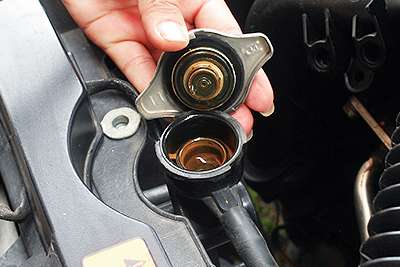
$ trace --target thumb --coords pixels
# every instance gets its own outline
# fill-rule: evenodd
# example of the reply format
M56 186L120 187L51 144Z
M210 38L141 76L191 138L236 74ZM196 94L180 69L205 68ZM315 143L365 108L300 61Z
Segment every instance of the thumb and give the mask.
M183 48L189 43L188 31L186 27L185 21L178 4L177 0L139 0L138 4L144 29L151 44L155 47L163 51L175 51Z

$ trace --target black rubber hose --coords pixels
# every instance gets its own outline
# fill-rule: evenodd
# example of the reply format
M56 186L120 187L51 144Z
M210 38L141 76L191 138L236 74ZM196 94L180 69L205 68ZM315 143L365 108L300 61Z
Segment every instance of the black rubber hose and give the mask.
M380 189L374 200L374 214L371 218L368 224L368 230L370 238L362 244L360 251L361 255L361 267L385 267L400 266L400 152L400 146L399 142L400 138L399 118L397 122L397 127L392 136L392 144L393 146L387 155L385 161L385 169L381 176L379 183Z
M278 267L278 266L269 250L265 241L262 235L246 210L242 206L237 206L229 209L221 215L220 220L225 230L225 231L239 255L247 267Z

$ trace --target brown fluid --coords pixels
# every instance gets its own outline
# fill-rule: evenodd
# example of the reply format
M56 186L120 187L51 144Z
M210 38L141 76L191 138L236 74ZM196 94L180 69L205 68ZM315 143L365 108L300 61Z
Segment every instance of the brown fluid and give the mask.
M187 142L178 150L176 154L170 155L171 160L175 159L178 166L190 171L204 171L213 169L217 168L221 166L230 159L232 153L230 151L223 143L218 140L209 138L199 137Z

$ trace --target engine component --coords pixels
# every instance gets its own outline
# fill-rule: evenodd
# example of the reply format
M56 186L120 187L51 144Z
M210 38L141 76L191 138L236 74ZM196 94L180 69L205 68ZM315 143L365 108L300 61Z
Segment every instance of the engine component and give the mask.
M224 113L214 112L210 113L190 113L178 118L167 127L160 139L156 144L156 155L166 170L169 186L179 200L179 208L189 212L194 210L199 211L203 205L209 209L208 213L202 212L202 217L215 216L220 222L246 266L252 267L269 266L277 266L270 252L264 239L250 215L244 207L239 194L233 187L238 184L242 176L243 166L243 147L247 138L237 121ZM201 219L196 222L201 226Z
M354 200L354 178L361 165L372 155L382 149L382 143L358 116L346 116L340 108L355 94L373 116L374 121L361 115L371 126L386 146L390 146L385 133L393 130L394 114L398 113L398 90L392 87L397 81L399 39L397 32L399 13L398 1L318 1L299 0L289 1L255 0L247 19L246 32L266 32L276 48L274 55L265 68L274 90L276 114L266 118L255 115L255 135L249 144L245 169L246 181L267 201L277 200L281 203L284 220L284 227L293 242L303 250L319 247L321 243L329 244L340 252L343 263L330 266L357 266L360 243L356 218L354 207L347 205ZM314 262L306 266L329 266L328 263L319 263ZM350 81L350 86L345 82L346 72ZM379 64L368 65L370 59ZM350 64L358 60L361 65Z
M245 99L252 76L271 51L269 42L260 34L231 36L207 30L192 31L189 49L163 55L149 97L143 96L146 118L176 117L175 122L166 129L171 135L161 143L163 128L173 120L143 120L120 110L141 111L139 105L135 108L136 92L111 60L89 42L56 0L2 0L0 4L1 40L0 85L0 173L10 206L0 207L0 218L17 221L19 239L0 259L0 265L67 266L96 265L106 257L121 264L141 265L144 259L111 257L105 254L127 248L131 257L138 251L157 266L243 266L233 245L247 265L276 265L259 233L256 210L241 179L243 167L249 183L267 200L279 198L276 221L262 222L268 231L272 228L270 248L284 266L350 267L359 264L359 229L363 239L371 235L361 248L362 266L399 266L398 197L398 176L400 128L395 130L391 141L385 133L393 131L394 114L398 112L397 63L399 56L397 27L400 16L398 1L370 0L348 1L304 0L292 1L227 1L239 6L242 20L251 2L255 3L249 15L247 30L267 33L279 49L267 69L275 94L276 114L267 118L255 113L255 134L251 142L246 142L243 133L239 134L243 150L250 152L239 156L235 130L225 126L234 121L224 113L234 110ZM375 213L366 231L366 220L373 211L368 202L375 191L375 162L367 161L360 170L354 189L354 177L359 167L371 155L386 150L382 143L388 148L393 146L386 159L387 165L381 181L382 188L374 202ZM154 147L170 147L162 155L167 165L161 164ZM185 120L204 125L194 134L195 124L184 125ZM348 102L353 112L343 113L342 107ZM354 192L356 197L356 214L353 206Z
M385 131L377 122L371 115L365 107L358 99L357 97L353 96L352 96L349 101L349 105L359 114L368 125L371 129L386 147L388 149L392 148L391 147L391 141L389 136Z
M390 266L400 266L400 197L399 199L400 192L400 155L398 151L400 151L400 145L397 140L399 140L399 124L392 136L392 143L393 147L386 156L385 169L379 181L380 190L373 201L375 211L368 224L369 239L364 242L360 250L362 259L361 267Z
M229 35L209 30L193 30L190 34L190 41L188 46L181 51L165 53L161 56L155 75L150 85L136 100L136 107L145 119L176 116L185 111L192 110L204 111L217 110L228 112L235 110L245 100L252 80L256 72L273 55L273 48L267 37L262 34Z
M371 217L373 211L373 207L374 183L376 177L379 170L380 170L379 165L380 165L378 159L371 157L361 167L357 175L354 188L355 204L361 239L362 241L366 241L369 237L368 228L368 223Z
M178 191L200 196L213 190L219 190L237 183L242 175L225 175L230 171L236 169L242 158L242 147L246 141L246 136L238 123L228 115L220 112L218 113L192 113L186 114L173 122L164 132L160 139L156 144L156 153L158 158L170 175L168 176L173 179L173 185ZM187 153L188 147L199 140L203 143L203 147L198 147L196 152L185 155L183 159L179 159L179 154ZM218 183L210 183L209 179L217 179ZM216 186L209 189L206 185ZM200 187L201 181L204 181L204 185ZM216 174L221 175L216 178Z
M56 33L40 1L0 1L0 24L5 27L0 37L2 60L0 64L0 132L0 169L6 190L10 195L10 207L15 211L20 202L15 197L25 188L32 216L27 216L26 220L18 224L27 254L22 256L32 258L31 266L45 266L38 262L52 262L49 266L81 267L84 260L107 248L121 247L116 245L130 244L129 252L119 257L121 250L115 252L109 264L115 266L140 259L140 255L131 253L140 249L158 266L213 266L187 219L164 212L147 201L137 183L136 164L146 141L149 123L142 121L134 135L123 139L112 139L103 134L98 120L111 110L128 107L134 110L135 91L130 85L111 76L105 65L90 53L87 70L91 71L91 83L86 82L75 67L61 40L72 33L61 31ZM78 44L78 51L92 51L87 42L83 50ZM175 249L185 243L185 250ZM102 183L107 186L107 195L103 190ZM122 202L124 210L118 207ZM96 178L96 186L91 186ZM17 92L23 89L23 95Z
M220 52L209 48L200 47L189 51L182 55L175 64L172 73L172 86L175 94L183 104L190 109L201 110L212 110L217 108L224 104L230 98L233 93L236 81L236 75L232 64L227 57Z
M167 127L155 147L158 159L166 170L174 209L187 217L197 225L197 232L206 225L216 227L222 225L239 255L247 266L275 266L276 264L260 232L244 206L237 189L242 176L242 146L247 140L238 122L225 113L235 110L245 100L256 71L272 56L272 46L264 34L252 34L240 36L227 35L204 29L191 31L189 45L181 51L164 53L159 60L156 73L148 88L136 99L136 107L145 119L151 119L172 116L182 115ZM201 216L193 213L200 210Z
M102 128L104 133L110 138L115 139L120 139L127 138L131 136L136 132L139 127L141 119L139 114L134 110L126 107L122 107L114 110L109 111L104 117L101 123Z

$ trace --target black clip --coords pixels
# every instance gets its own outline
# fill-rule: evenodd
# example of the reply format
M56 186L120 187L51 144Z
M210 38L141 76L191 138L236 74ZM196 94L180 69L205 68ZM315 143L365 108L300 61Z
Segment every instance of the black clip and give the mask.
M320 72L330 72L335 68L336 64L336 56L331 34L332 21L329 9L324 9L324 18L325 38L321 39L311 42L310 40L308 27L309 22L308 15L304 13L302 16L303 34L304 42L308 51L309 49L307 59L309 64L315 71Z
M373 25L375 29L375 32L365 34L360 37L360 24L358 14L352 17L352 37L355 50L355 56L353 57L345 74L345 84L348 89L353 92L360 92L368 89L373 81L376 70L384 64L386 57L386 48L377 17L373 14Z

